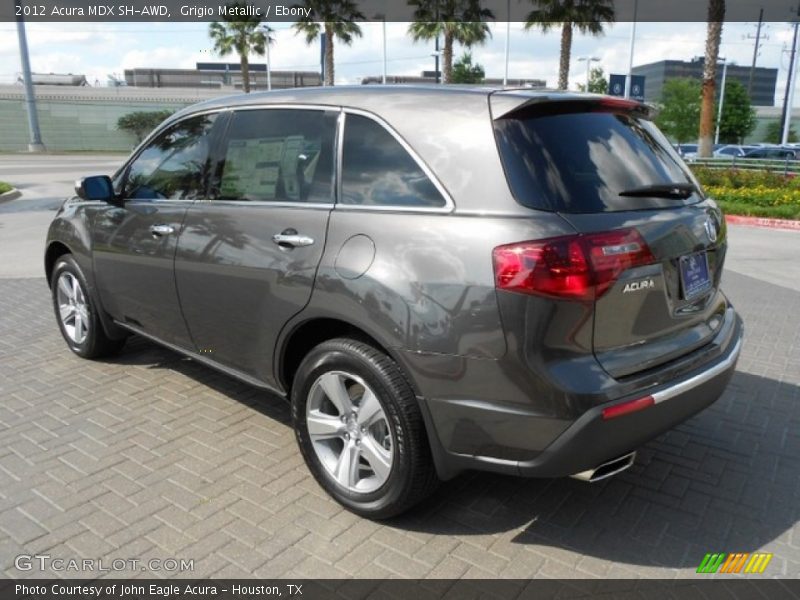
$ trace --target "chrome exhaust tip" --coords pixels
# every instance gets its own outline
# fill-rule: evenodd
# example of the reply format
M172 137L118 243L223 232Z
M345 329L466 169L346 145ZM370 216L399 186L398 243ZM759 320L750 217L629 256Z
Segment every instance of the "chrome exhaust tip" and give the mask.
M608 461L592 469L571 475L572 478L592 483L598 481L611 477L629 468L635 463L636 451L630 453Z

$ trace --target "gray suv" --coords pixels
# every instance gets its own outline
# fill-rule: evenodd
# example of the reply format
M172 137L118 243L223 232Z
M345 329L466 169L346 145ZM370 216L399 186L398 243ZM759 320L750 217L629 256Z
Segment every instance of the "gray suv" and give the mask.
M118 351L129 334L143 336L237 378L289 399L298 444L311 472L325 490L350 510L373 519L394 516L425 497L437 483L469 468L534 477L574 476L592 482L631 466L636 448L705 408L719 397L736 367L743 324L719 288L727 242L724 217L650 119L646 105L614 98L570 93L436 87L359 86L258 93L200 103L171 117L140 145L116 175L83 178L56 215L47 237L45 267L60 331L73 353L95 359Z

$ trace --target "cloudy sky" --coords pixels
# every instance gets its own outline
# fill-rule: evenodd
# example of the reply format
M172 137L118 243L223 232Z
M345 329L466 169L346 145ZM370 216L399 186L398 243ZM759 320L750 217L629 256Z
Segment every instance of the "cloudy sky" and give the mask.
M109 74L122 75L123 69L138 67L194 68L196 61L219 60L212 52L207 34L208 23L27 23L27 29L32 67L35 72L85 74L90 82L105 85ZM664 59L687 60L704 53L705 23L638 23L633 64L644 64ZM511 23L509 77L545 79L553 87L557 81L559 33L525 32L521 23ZM381 74L381 23L362 24L363 35L350 47L336 46L336 83L358 83L362 76ZM609 27L601 38L576 35L573 46L573 58L589 55L598 57L606 73L626 73L631 24L623 22ZM424 69L433 70L432 43L413 44L406 34L408 23L387 23L389 75L417 74ZM314 70L318 68L319 46L307 46L301 36L296 36L289 23L276 23L276 41L271 54L274 69ZM779 68L777 98L782 99L787 74L792 33L789 23L768 23L763 30L769 38L763 42L758 65ZM721 55L740 65L751 64L754 45L755 23L727 23L724 29ZM502 77L507 23L490 24L493 36L487 44L473 50L474 59L483 65L488 77ZM3 22L0 26L0 83L12 83L18 78L20 66L15 23ZM585 65L573 60L569 86L585 81ZM800 106L800 94L796 94L796 104ZM263 62L258 56L252 61Z

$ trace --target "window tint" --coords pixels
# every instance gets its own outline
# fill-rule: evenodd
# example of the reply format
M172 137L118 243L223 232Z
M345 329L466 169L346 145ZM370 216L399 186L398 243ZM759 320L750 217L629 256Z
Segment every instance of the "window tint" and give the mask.
M375 121L359 115L346 115L343 149L342 204L371 206L440 207L445 205L445 200L427 176L399 142L383 127Z
M222 152L222 160L218 169L218 183L214 198L228 200L324 203L332 203L334 141L337 113L318 110L267 109L263 110L243 110L233 114Z
M210 165L209 159L210 131L216 115L204 115L184 120L170 127L145 148L133 162L129 168L125 186L125 196L129 198L144 199L192 199L204 197Z
M517 201L528 207L570 213L587 213L678 206L699 201L701 197L694 195L686 200L645 197L620 196L620 192L656 185L675 183L694 183L693 178L669 143L651 121L634 114L603 111L598 108L556 108L533 110L496 120L495 129L500 153L510 187Z

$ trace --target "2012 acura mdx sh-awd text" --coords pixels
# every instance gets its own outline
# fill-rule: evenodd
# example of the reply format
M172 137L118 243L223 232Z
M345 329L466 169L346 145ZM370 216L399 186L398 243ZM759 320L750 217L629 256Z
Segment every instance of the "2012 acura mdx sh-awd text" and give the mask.
M399 513L425 497L436 484L470 468L534 477L604 478L631 466L636 448L717 400L733 373L741 345L742 323L719 287L727 244L724 218L639 103L601 96L522 90L358 86L259 93L203 102L175 114L142 143L116 175L83 178L55 217L47 239L45 266L59 328L73 353L95 359L120 350L129 334L141 335L242 380L289 398L298 445L314 477L336 500L360 515L379 519Z

